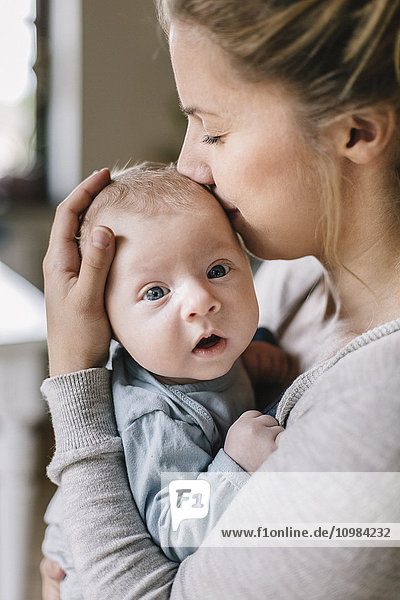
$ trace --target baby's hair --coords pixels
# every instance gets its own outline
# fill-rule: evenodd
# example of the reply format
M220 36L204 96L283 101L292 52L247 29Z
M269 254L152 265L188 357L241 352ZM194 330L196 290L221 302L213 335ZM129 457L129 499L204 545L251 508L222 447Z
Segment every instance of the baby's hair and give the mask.
M178 172L174 164L167 165L160 163L144 162L128 168L112 171L110 182L96 197L83 215L78 239L80 248L84 245L90 232L96 224L100 224L100 216L107 212L128 212L139 215L150 216L157 214L167 213L180 209L192 210L195 206L194 195L205 191L203 187Z

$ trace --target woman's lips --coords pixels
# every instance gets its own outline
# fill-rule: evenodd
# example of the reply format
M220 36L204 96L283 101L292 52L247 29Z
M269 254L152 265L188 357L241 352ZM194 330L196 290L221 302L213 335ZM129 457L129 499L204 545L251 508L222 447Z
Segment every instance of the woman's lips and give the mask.
M241 214L239 210L238 209L234 209L232 210L226 211L227 216L231 223L233 223Z
M228 213L238 211L237 207L233 204L227 201L220 198L221 197L216 196L216 197L222 206L226 213L227 212Z
M224 210L228 218L232 225L237 221L240 216L241 218L241 213L239 209L231 202L221 197L215 187L211 186L207 186L209 190L214 196L220 204Z
M228 218L231 222L237 217L241 214L239 209L232 203L228 201L223 199L216 194L214 194L217 199L223 208Z
M211 192L221 205L227 214L231 213L232 212L239 212L239 210L236 206L236 205L231 202L220 195L219 194L216 188L212 186L208 186L210 192Z

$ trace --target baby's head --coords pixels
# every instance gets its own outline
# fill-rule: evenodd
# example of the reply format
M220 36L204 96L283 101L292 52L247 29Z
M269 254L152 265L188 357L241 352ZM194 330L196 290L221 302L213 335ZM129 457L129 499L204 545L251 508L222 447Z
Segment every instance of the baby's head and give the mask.
M85 253L85 245L92 229L99 224L110 227L116 235L116 251L106 287L106 307L114 336L137 362L160 378L176 382L212 379L224 375L249 344L257 327L258 310L249 263L223 210L217 201L206 189L178 173L173 166L143 164L125 170L113 176L112 181L95 199L84 216L81 228L81 253Z

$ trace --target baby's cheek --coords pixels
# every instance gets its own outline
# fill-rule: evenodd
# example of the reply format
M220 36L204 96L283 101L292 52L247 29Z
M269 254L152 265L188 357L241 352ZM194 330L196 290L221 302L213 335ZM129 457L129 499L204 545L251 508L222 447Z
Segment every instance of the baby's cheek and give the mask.
M259 309L257 300L254 293L249 297L247 316L248 314L248 326L251 333L251 339L252 339L257 329L259 320Z

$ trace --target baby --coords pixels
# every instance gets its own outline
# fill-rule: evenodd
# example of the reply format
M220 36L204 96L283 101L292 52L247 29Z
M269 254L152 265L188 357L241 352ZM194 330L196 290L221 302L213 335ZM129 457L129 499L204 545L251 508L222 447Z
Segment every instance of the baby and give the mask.
M92 228L100 224L110 227L116 235L116 252L106 287L105 302L116 345L112 358L113 397L118 428L122 439L128 475L134 499L152 537L172 560L182 560L196 548L249 477L247 472L256 469L276 447L276 438L282 430L273 418L256 411L253 390L240 358L243 353L253 380L281 381L287 373L287 356L276 346L263 342L251 343L257 327L258 309L249 262L222 208L211 194L202 187L177 173L176 168L144 164L128 169L114 176L112 183L101 192L88 209L81 226L80 247L82 255ZM172 472L176 477L206 480L210 485L210 503L206 518L182 520L176 529L172 523L166 475ZM60 498L56 494L46 514L48 526L43 547L44 554L59 563L67 573L61 591L63 600L81 599L79 585L62 535Z

